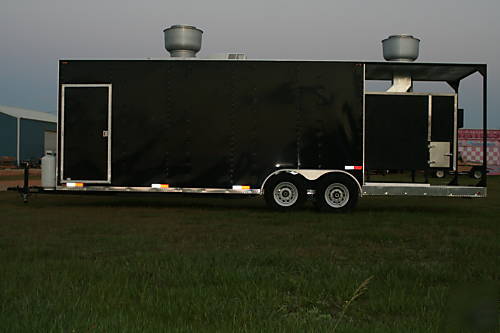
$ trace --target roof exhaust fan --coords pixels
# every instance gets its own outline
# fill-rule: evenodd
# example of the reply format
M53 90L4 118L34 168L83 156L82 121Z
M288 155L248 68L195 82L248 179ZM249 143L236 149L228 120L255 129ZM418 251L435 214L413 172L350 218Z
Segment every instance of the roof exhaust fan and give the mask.
M196 57L196 53L201 50L202 36L203 31L193 26L185 25L172 25L172 26L164 30L164 37L165 49L170 53L171 57L180 57L189 58Z
M419 46L420 40L410 35L401 34L397 35L392 35L382 41L383 49L383 54L384 58L388 61L409 62L413 62L418 58L419 54Z
M419 57L419 46L420 40L410 35L400 34L398 35L392 35L382 41L384 59L388 61L399 62L413 62ZM386 91L391 92L405 92L412 91L413 85L412 78L408 73L400 72L394 72L393 75L392 86Z

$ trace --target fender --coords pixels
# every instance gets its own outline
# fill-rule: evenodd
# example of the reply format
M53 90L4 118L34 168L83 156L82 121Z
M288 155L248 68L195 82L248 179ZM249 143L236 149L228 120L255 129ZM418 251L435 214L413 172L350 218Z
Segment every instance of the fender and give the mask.
M308 169L281 169L272 173L266 177L262 184L260 189L261 193L263 193L265 185L270 178L280 173L288 173L294 175L300 174L301 175L308 180L313 181L318 179L322 176L326 174L332 173L332 174L336 173L340 173L345 174L352 178L358 186L360 197L362 193L362 187L358 180L351 174L343 170L332 169L330 170Z

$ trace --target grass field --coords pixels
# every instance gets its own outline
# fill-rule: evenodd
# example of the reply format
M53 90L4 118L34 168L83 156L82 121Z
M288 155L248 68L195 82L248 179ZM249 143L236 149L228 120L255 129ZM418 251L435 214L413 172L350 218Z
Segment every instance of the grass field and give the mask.
M25 206L15 193L0 192L0 332L168 332L221 331L276 332L458 332L478 315L489 331L498 331L497 302L500 277L500 177L490 177L489 195L487 199L410 198L363 198L356 211L349 214L318 214L309 206L294 213L277 213L267 210L260 199L228 199L172 197L36 196Z

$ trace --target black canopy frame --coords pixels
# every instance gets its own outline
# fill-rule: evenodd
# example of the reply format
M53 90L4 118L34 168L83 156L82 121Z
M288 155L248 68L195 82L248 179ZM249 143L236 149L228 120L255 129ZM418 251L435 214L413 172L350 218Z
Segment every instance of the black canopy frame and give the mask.
M412 77L412 81L428 81L445 82L458 94L459 87L462 80L476 73L481 74L483 81L482 89L483 109L483 175L480 181L477 185L486 187L487 183L487 64L465 64L443 63L380 62L365 62L365 80L392 80L395 73L404 73ZM454 179L450 185L457 185L457 172Z

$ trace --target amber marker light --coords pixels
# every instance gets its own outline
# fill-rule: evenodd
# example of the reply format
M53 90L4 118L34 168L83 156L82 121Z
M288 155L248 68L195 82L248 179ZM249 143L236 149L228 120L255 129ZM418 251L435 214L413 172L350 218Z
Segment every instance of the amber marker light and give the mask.
M234 190L249 190L250 188L250 186L248 185L233 185L232 188Z
M66 186L69 187L84 187L84 183L78 182L69 182L71 183L66 183Z
M169 184L152 184L151 186L152 188L167 189L169 188Z

